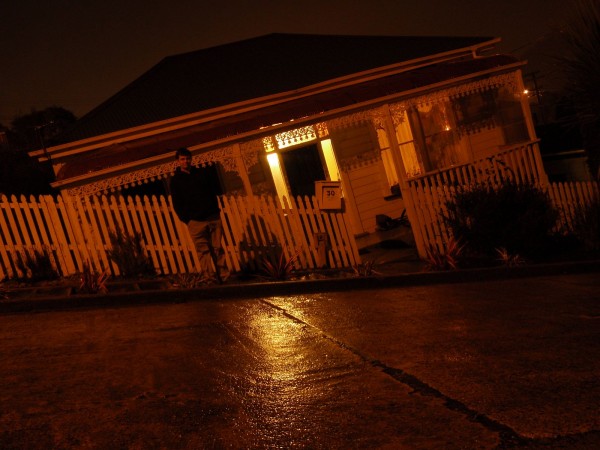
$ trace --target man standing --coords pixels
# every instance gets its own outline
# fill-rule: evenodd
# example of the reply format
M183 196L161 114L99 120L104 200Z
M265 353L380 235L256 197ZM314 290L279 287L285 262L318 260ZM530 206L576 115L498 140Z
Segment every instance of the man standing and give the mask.
M220 283L224 282L229 275L229 271L225 264L225 255L221 246L222 226L219 216L219 207L217 197L220 193L217 188L216 183L198 169L192 166L192 159L191 152L186 148L181 148L176 151L176 158L179 163L179 167L171 179L170 188L174 210L180 220L186 223L199 257L202 273L207 280L215 279Z

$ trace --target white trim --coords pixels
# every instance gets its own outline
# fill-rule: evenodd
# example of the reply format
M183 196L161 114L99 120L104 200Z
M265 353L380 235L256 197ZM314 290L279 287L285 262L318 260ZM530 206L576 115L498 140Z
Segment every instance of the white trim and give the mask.
M121 144L126 142L194 126L203 123L299 99L328 91L358 84L380 78L405 72L436 63L452 60L462 56L475 54L479 50L495 44L501 40L497 38L476 45L381 67L337 78L295 90L244 101L144 125L114 132L39 150L29 152L29 156L36 157L41 161L46 161L49 155L52 160L56 161L90 151L98 148Z
M402 98L413 97L431 91L438 91L445 86L463 83L468 80L500 72L509 73L525 64L520 62L482 71L414 89L397 93L319 114L258 130L254 130L208 143L189 147L192 152L216 152L237 142L242 142L276 134L291 128L299 128L332 119L358 111L375 108L385 104L398 103ZM98 183L109 187L102 187L91 191L98 192L114 188L125 183L115 185L126 178L132 182L139 182L139 179L130 179L134 172L147 172L160 165L172 164L173 155L162 154L161 155L111 167L65 180L55 182L51 184L55 188L81 191L84 185L89 185ZM78 187L68 188L74 185ZM109 180L113 180L112 184Z

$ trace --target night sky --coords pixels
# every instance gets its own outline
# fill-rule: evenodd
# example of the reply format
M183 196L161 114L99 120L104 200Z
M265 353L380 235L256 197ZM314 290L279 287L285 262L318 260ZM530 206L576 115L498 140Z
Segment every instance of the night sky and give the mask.
M546 41L562 25L569 2L558 0L439 1L435 0L311 0L299 1L277 0L237 0L233 1L179 0L164 1L130 0L77 1L59 0L44 2L37 0L5 1L0 10L0 123L7 127L15 116L50 106L61 106L81 116L124 87L167 56L195 50L275 32L329 34L380 35L492 36L504 39L500 49L530 59L541 43Z

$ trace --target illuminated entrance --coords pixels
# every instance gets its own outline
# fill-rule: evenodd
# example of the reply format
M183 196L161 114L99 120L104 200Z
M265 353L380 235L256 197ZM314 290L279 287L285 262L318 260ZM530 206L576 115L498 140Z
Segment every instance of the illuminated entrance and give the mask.
M263 143L279 199L306 195L311 196L315 194L314 187L314 182L320 180L335 181L339 180L339 170L331 142L328 138L328 133L324 123L313 126L303 127L263 139Z

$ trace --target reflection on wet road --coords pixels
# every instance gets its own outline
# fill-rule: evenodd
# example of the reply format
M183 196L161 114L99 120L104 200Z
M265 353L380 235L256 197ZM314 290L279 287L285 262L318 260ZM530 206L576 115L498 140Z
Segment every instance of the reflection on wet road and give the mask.
M544 437L549 430L594 430L599 418L580 401L564 400L585 385L591 408L597 404L598 388L589 383L598 376L598 364L592 357L599 344L592 320L583 321L580 317L597 317L596 284L580 283L578 294L557 301L550 294L559 286L545 280L545 294L535 281L475 285L409 288L226 301L206 300L181 304L0 316L0 406L0 448L38 449L57 448L155 448L180 449L227 448L309 448L313 449L390 448L494 448L509 436ZM520 301L512 301L504 295L513 288L525 289ZM561 387L547 392L546 378L551 378ZM578 378L566 374L565 360ZM547 355L542 350L550 342L554 351ZM563 404L572 409L555 417ZM545 418L532 417L532 407ZM478 415L490 417L488 422L476 419Z

